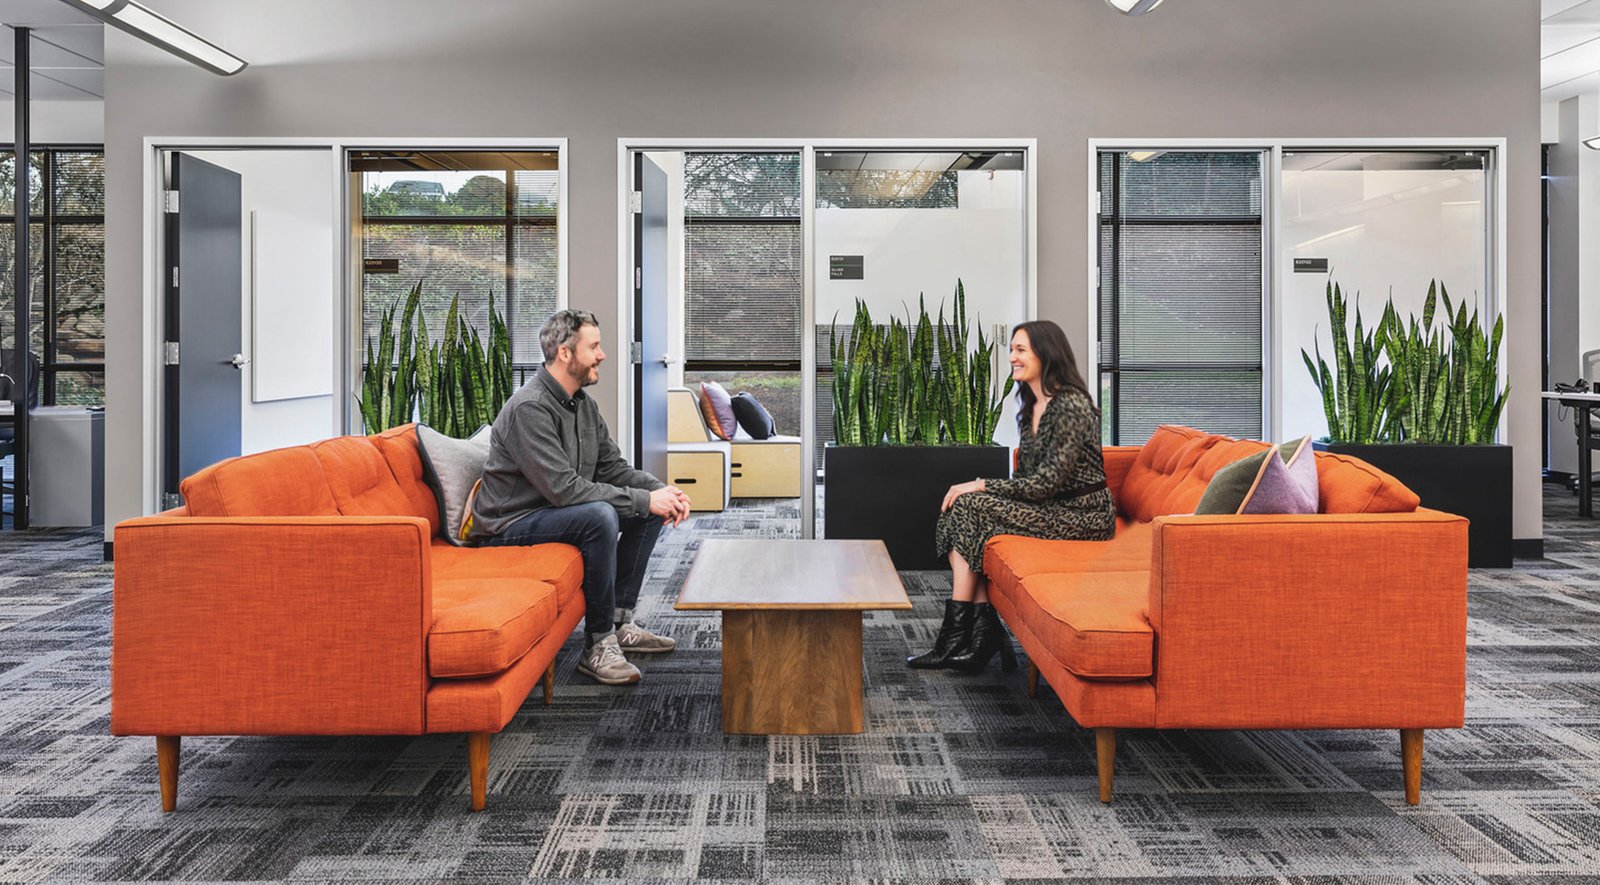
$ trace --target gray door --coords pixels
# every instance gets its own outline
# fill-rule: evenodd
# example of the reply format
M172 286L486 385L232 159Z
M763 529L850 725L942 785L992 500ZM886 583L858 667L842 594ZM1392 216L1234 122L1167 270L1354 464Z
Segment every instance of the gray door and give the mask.
M170 188L178 193L175 212L168 211L166 228L165 375L164 493L177 493L179 481L212 463L241 454L242 349L241 345L242 259L241 183L240 174L178 152L171 157Z
M635 281L634 304L635 330L634 341L641 358L635 365L635 430L636 466L659 478L667 477L667 300L667 180L665 171L641 153L635 153L635 188L641 195L639 212L635 214Z

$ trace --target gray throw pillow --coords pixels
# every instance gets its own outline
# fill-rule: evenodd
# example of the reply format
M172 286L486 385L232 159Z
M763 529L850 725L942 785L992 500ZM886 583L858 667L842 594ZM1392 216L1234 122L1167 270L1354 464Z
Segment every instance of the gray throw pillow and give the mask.
M417 424L416 431L424 478L432 490L439 505L442 533L454 545L465 546L462 529L472 490L481 477L490 449L490 428L487 424L466 439L457 439L443 434L425 425Z

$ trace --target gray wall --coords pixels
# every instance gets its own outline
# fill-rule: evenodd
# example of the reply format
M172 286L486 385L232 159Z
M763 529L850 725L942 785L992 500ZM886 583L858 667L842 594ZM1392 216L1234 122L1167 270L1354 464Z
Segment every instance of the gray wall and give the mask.
M1559 113L1559 142L1551 145L1549 203L1549 286L1551 294L1549 358L1551 382L1573 382L1581 371L1579 275L1581 248L1580 229L1582 197L1579 186L1583 131L1580 121L1580 98L1574 97L1561 102ZM1544 407L1550 416L1549 465L1554 472L1577 473L1577 461L1573 410L1562 410L1554 402Z
M107 33L109 521L140 510L142 371L145 362L141 291L141 144L145 136L564 136L570 138L570 293L614 328L616 280L617 137L1037 137L1039 141L1039 310L1085 342L1087 213L1086 140L1091 137L1507 137L1509 200L1508 350L1515 393L1507 416L1517 448L1517 538L1541 536L1536 389L1539 376L1539 32L1536 0L1175 0L1141 20L1118 16L1098 0L998 0L980 5L946 0L651 0L483 0L445 4L423 0L287 0L271 3L148 0L150 5L253 62L243 75L224 80L175 63L121 33ZM610 411L615 389L596 391Z

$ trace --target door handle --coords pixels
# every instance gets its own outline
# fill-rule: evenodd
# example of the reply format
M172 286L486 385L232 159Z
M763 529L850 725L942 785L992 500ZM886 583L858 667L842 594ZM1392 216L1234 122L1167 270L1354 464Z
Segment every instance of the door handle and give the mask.
M241 354L236 354L230 359L224 363L230 365L237 369L241 369L250 363L250 360Z
M670 354L664 354L660 360L662 366L670 366L676 362L678 362L672 358Z

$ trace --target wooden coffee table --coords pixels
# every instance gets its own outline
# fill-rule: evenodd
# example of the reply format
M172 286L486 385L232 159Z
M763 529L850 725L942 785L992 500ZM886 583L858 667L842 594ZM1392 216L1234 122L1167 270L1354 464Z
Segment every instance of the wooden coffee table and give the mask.
M862 732L862 611L905 610L913 608L881 540L848 540L708 539L701 544L674 608L722 611L722 727L726 734L841 734Z

